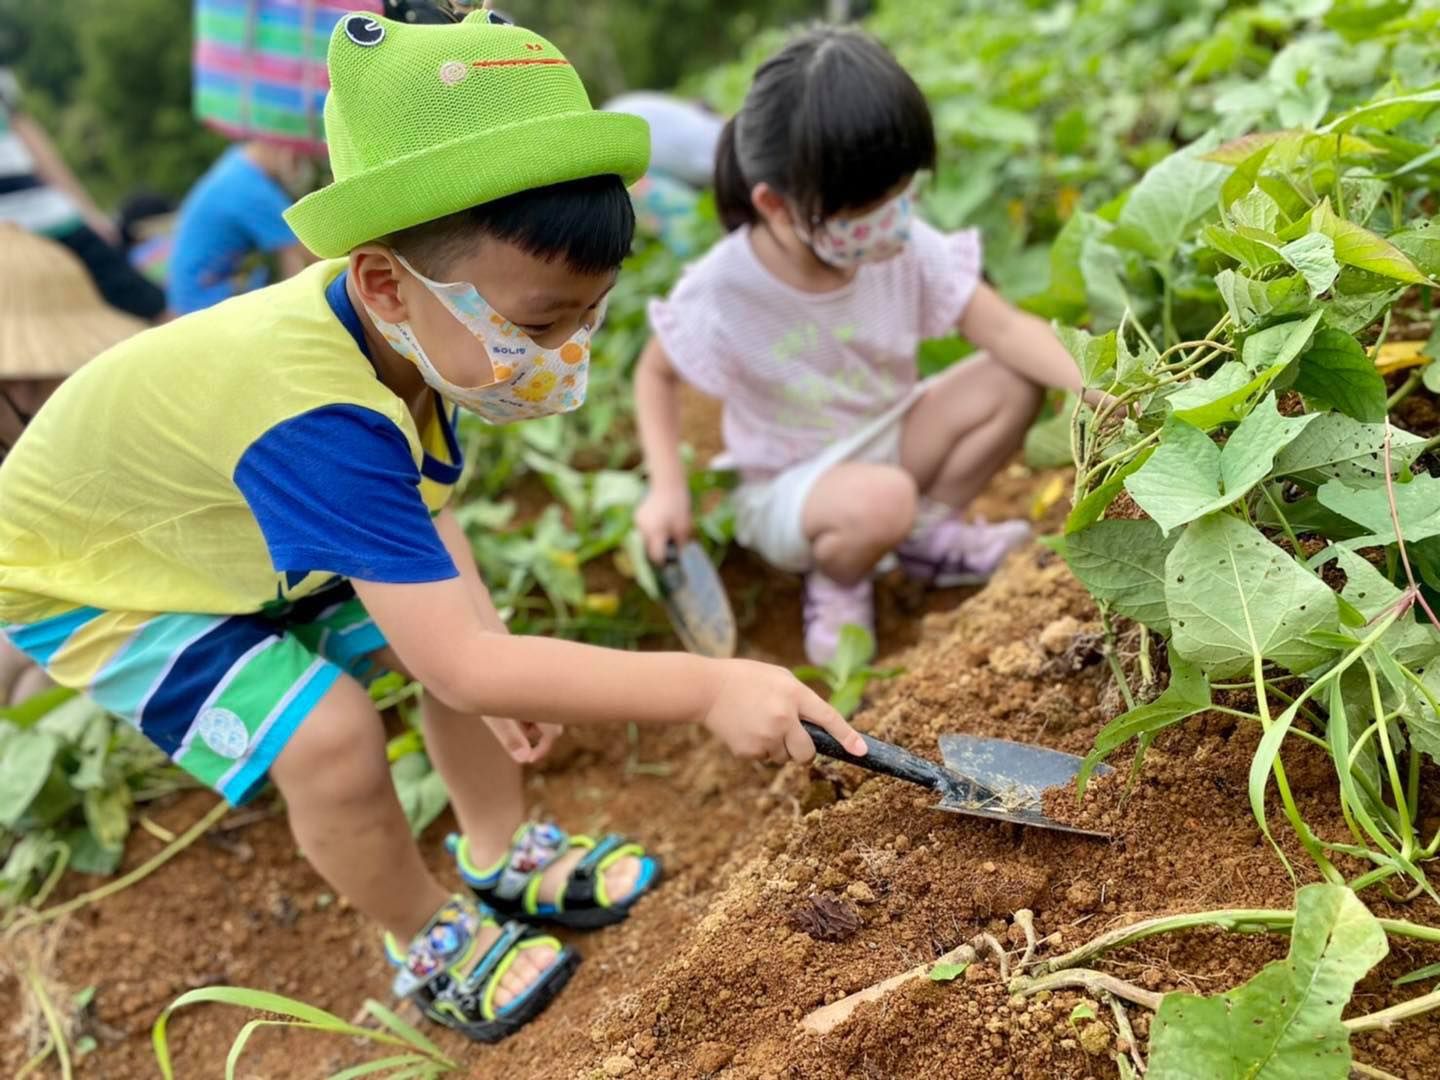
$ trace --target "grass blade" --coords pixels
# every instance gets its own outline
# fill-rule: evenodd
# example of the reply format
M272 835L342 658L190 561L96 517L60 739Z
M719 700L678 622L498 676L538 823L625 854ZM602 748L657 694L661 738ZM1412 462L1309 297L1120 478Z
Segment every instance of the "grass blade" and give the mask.
M288 1020L254 1019L244 1025L232 1043L226 1059L225 1080L235 1080L239 1061L251 1037L257 1030L267 1027L277 1027L322 1030L318 1025Z
M418 1029L405 1020L395 1012L375 999L367 999L364 1006L364 1012L374 1017L393 1032L418 1050L422 1051L437 1061L449 1063L441 1049Z
M412 1070L417 1067L434 1067L434 1063L421 1055L412 1053L379 1059L354 1066L331 1075L327 1080L358 1080L389 1069L400 1070Z

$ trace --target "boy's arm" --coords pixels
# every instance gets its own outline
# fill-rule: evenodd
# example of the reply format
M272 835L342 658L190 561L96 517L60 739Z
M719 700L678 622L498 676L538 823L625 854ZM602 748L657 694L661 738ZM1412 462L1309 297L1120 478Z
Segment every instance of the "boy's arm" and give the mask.
M747 661L716 661L679 653L632 653L537 637L510 636L486 630L473 593L463 578L412 584L375 583L351 578L357 594L403 664L432 693L458 712L507 716L523 722L542 723L559 714L569 723L616 724L702 723L741 757L809 761L815 747L798 722L802 716L824 727L854 753L864 754L864 743L838 713L784 669Z
M647 551L654 562L663 562L667 541L685 542L690 536L690 512L688 483L680 453L680 379L658 338L652 337L642 352L635 376L636 417L645 461L650 476L650 491L636 513L636 525L645 539Z
M503 634L508 633L508 628L500 616L476 565L471 545L452 509L446 506L435 518L437 532L453 559L474 600L485 631ZM555 723L522 724L512 719L486 716L485 720L510 756L521 764L534 763L544 758L563 729Z
M1078 392L1082 389L1081 375L1075 363L1048 323L1012 305L983 281L977 287L957 327L964 337L1025 378L1042 386Z

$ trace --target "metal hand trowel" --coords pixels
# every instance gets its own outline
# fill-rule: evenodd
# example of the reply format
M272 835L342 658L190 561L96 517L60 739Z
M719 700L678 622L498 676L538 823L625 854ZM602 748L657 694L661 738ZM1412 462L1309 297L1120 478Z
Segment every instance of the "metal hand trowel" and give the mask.
M670 542L665 563L655 568L663 605L676 634L687 651L712 658L732 658L737 649L737 629L722 579L702 547L693 541L682 546Z
M808 721L801 721L819 753L873 772L897 778L935 791L941 798L935 809L1030 826L1109 839L1107 833L1062 823L1044 813L1042 798L1047 789L1064 786L1077 775L1083 759L1075 755L1002 739L952 734L941 735L939 741L944 767L897 746L861 733L869 752L860 758L849 753L828 732ZM1114 771L1103 764L1094 769L1097 777Z

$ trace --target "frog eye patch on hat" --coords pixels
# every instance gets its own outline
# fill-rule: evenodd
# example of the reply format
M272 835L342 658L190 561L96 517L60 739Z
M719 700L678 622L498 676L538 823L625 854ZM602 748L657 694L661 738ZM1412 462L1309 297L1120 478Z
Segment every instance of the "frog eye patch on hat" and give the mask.
M352 14L343 21L343 30L346 37L351 41L363 47L373 47L378 45L384 40L386 33L384 28L376 18L360 14Z

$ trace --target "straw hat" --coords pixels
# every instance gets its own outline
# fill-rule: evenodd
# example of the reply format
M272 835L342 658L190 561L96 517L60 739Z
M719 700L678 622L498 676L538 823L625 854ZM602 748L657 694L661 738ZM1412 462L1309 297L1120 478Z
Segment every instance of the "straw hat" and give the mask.
M106 349L145 328L145 322L111 308L102 299L82 262L62 245L9 224L0 223L0 380L64 378Z

